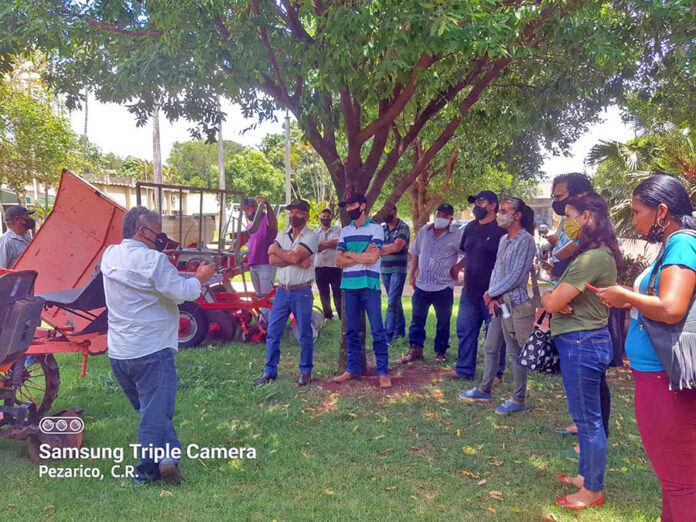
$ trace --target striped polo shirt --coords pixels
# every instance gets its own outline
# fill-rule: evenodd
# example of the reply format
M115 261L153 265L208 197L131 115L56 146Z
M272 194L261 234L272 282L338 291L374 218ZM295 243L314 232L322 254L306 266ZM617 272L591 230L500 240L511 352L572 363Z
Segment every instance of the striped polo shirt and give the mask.
M446 288L452 288L456 285L450 273L450 269L457 261L460 252L459 248L463 232L450 226L437 239L435 235L434 226L430 224L422 227L417 234L416 239L411 248L411 254L418 257L418 273L416 283L416 287L423 291L431 292L440 291Z
M354 221L342 229L337 247L337 251L363 253L371 242L381 249L383 244L384 235L382 226L374 222L368 217L361 226L356 226ZM380 261L378 257L377 263L370 265L360 264L344 267L341 284L341 289L371 289L380 290Z
M397 224L392 231L387 223L383 224L384 234L384 245L392 244L397 239L403 239L405 243L402 249L398 252L392 254L384 255L381 259L381 273L407 273L409 243L410 239L410 231L408 226L403 220L399 219Z

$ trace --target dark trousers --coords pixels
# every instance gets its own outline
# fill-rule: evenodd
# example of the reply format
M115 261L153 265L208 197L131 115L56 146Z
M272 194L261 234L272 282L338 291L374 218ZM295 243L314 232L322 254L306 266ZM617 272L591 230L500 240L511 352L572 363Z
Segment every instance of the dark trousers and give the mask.
M430 306L434 306L437 323L434 344L434 351L438 354L445 354L449 346L450 325L453 303L453 288L447 288L433 292L424 291L416 287L412 297L412 321L409 330L409 341L412 346L423 347L426 339L425 327Z
M341 319L341 293L340 286L342 275L342 269L335 267L315 267L315 278L321 301L324 317L329 319L333 317L330 297L332 292L334 305L338 315Z
M155 448L181 448L173 423L177 390L177 375L174 358L174 349L167 348L139 358L123 360L109 359L116 379L135 410L141 414L141 420L138 429L138 442L143 449L151 446ZM139 474L153 480L159 478L159 463L168 460L156 461L151 458L141 458L136 468Z
M381 275L387 297L388 303L384 326L388 344L391 344L396 337L405 337L405 318L402 303L402 295L406 277L406 272L398 272L396 273L382 273Z

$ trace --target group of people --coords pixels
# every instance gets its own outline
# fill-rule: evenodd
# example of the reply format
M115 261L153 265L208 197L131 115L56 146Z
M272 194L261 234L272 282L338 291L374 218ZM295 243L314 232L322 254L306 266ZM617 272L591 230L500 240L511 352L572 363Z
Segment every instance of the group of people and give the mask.
M616 284L622 256L606 203L583 174L566 174L553 180L553 211L562 216L561 225L548 242L553 246L550 275L555 287L539 297L535 281L534 213L524 201L515 197L501 200L489 190L470 197L474 218L462 231L452 226L454 210L448 203L438 206L433 223L421 227L411 247L409 229L392 207L381 225L369 218L365 196L353 192L339 203L351 220L345 228L334 225L330 209L320 212L321 228L308 229L309 203L299 199L287 206L288 226L282 231L267 200L246 198L243 206L248 218L249 262L256 291L261 296L277 288L272 310L261 314L267 325L267 361L257 386L277 379L281 339L290 312L297 322L301 345L299 386L310 384L313 364L312 285L316 280L326 318L332 317L330 292L338 315L345 314L347 354L346 371L333 379L340 383L361 377L361 316L366 312L372 334L379 386L390 388L388 348L407 332L401 301L407 276L413 289L409 350L402 363L422 360L426 340L425 323L432 305L437 323L433 345L436 361L446 361L455 284L463 268L464 280L456 326L459 344L455 369L444 375L455 379L474 379L479 333L484 326L484 368L480 384L461 393L461 398L472 402L489 401L502 376L507 352L512 366L512 395L497 407L496 413L511 414L525 410L527 371L517 360L541 309L551 314L550 332L560 356L561 373L573 425L560 431L578 434L579 464L577 476L557 475L559 481L579 491L556 499L558 505L573 509L602 505L608 443L609 391L604 375L615 350L607 327L610 308L631 310L625 348L634 377L636 421L647 453L662 486L662 522L691 520L696 496L696 389L672 389L664 366L644 326L645 319L671 326L683 320L691 307L696 286L696 233L696 219L688 193L674 177L654 174L633 191L633 226L641 238L661 246L661 255L628 288ZM108 355L116 379L141 418L137 437L142 447L180 447L172 421L176 397L177 304L200 296L201 284L213 276L217 267L204 263L191 278L180 275L161 249L167 243L158 213L136 206L124 216L122 243L107 247L101 262L109 318ZM27 245L33 221L27 208L16 206L4 213L8 230L0 239L0 259L10 268ZM144 454L137 467L136 482L181 481L177 460L157 461ZM388 298L386 320L382 321L381 281ZM534 292L529 296L528 283L531 274Z

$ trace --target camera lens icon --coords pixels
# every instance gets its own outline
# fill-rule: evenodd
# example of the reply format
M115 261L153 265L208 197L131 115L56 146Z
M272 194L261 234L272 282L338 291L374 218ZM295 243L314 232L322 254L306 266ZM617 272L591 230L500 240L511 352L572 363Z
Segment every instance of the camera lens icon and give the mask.
M66 434L80 434L84 429L84 423L82 419L78 417L44 417L39 424L39 428L42 433L51 435Z

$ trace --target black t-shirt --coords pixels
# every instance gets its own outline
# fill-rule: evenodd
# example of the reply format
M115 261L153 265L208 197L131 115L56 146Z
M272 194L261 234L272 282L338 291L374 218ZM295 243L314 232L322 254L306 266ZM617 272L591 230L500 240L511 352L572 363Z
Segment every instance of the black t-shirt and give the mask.
M499 242L501 237L506 234L506 230L498 226L495 220L486 224L481 224L474 219L465 226L459 250L464 253L465 259L464 290L471 299L481 299L489 286L490 278L495 264Z

